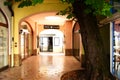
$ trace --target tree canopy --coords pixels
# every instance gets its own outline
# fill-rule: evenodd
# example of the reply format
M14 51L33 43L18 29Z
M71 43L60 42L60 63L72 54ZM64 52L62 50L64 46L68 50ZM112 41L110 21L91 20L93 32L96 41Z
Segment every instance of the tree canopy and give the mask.
M87 6L86 10L85 8L85 13L93 13L95 15L103 15L107 16L111 14L110 11L110 10L112 6L109 2L110 1L100 0L84 0L83 3L85 3ZM71 3L71 4L76 0L60 0L63 2Z
M110 9L112 8L112 4L110 4L110 0L81 0L83 3L87 5L87 7L84 11L86 12L84 13L91 13L95 15L102 15L107 16L111 15ZM31 6L35 6L36 4L40 4L44 2L44 0L13 0L13 2L20 2L19 6L17 7L21 8ZM69 14L68 18L72 17L73 15L72 10L72 6L67 6L69 7L64 10L60 12L62 13L60 13L61 15L68 14ZM77 0L60 0L61 2L71 4L75 1ZM11 0L9 0L5 2L5 5L12 5L12 4ZM118 1L120 0L115 0Z

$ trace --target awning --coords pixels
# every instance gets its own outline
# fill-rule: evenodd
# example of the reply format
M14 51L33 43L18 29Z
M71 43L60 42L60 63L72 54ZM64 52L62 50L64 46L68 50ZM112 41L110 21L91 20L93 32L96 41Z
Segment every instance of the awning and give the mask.
M120 19L120 12L117 12L115 13L111 16L100 21L99 24L102 25L109 24L107 23L112 22L118 19Z

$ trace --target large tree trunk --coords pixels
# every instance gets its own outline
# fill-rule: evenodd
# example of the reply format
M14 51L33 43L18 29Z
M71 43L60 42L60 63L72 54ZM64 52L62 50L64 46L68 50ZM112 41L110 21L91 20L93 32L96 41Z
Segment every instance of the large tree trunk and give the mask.
M80 26L80 30L82 38L83 45L85 52L85 67L84 65L86 72L85 76L86 74L85 80L114 80L110 73L109 61L107 55L105 53L103 45L101 36L100 35L99 28L97 24L97 20L95 16L94 15L89 13L90 14L85 14L84 11L86 7L85 3L84 5L84 0L76 0L73 4L73 11L74 9L73 13L77 16L76 17Z

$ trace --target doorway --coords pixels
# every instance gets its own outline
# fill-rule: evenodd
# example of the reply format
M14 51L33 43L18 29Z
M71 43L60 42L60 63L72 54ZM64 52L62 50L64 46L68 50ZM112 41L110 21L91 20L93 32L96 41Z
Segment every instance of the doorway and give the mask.
M53 52L53 37L48 37L48 52Z
M64 52L64 42L63 44L64 40L64 37L63 32L60 31L55 29L46 29L48 30L44 30L40 32L39 36L39 40L40 52L49 52L62 53Z
M40 37L40 51L43 52L53 52L53 37Z
M32 38L33 34L32 36L32 30L29 24L23 21L24 22L19 23L21 24L20 27L19 35L20 39L20 55L22 60L27 58L28 57L33 54L32 51Z
M8 36L9 32L8 31L8 22L6 16L0 7L0 71L7 67L8 67L8 59L9 59L8 55L9 51L8 53L8 47L10 47L8 44L9 37Z

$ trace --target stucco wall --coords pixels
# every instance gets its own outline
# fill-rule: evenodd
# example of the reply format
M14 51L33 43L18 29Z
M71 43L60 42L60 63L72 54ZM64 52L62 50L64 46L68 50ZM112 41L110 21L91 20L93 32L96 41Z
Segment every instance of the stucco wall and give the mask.
M65 26L64 24L65 30L65 53L68 57L68 55L72 55L72 23L73 25L72 21L66 21Z

